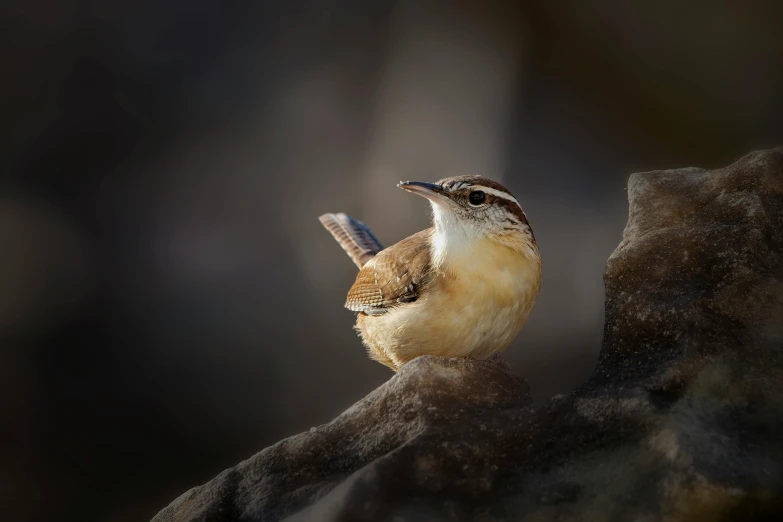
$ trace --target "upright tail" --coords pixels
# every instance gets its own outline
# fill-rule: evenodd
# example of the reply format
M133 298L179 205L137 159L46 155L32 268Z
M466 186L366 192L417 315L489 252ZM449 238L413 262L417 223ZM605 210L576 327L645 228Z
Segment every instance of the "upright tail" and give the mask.
M320 221L333 236L353 261L360 269L371 259L383 249L383 247L369 228L363 223L343 213L329 213L319 217Z

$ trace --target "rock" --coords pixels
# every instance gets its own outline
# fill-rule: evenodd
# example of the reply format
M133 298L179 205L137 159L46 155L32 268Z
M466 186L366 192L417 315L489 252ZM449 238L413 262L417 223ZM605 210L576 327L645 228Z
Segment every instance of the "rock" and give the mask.
M387 382L330 423L281 441L176 499L153 519L159 522L194 520L221 521L274 521L384 520L397 521L626 520L654 521L783 520L783 180L783 148L749 154L727 168L715 170L685 169L635 174L629 180L630 213L623 240L609 260L606 272L606 324L602 350L593 377L570 394L556 397L543 407L533 408L526 383L499 360L480 361L425 357L412 361Z
M783 147L778 149L750 154L731 166L713 171L690 169L634 174L629 181L629 219L622 242L609 259L605 276L607 298L604 340L598 368L599 373L616 382L620 379L637 379L650 374L661 365L689 356L758 351L762 358L770 349L783 344L781 329L783 280Z

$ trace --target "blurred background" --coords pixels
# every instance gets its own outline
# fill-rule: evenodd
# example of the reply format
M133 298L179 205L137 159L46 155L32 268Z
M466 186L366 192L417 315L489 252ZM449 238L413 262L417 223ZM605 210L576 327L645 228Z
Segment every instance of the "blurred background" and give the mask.
M690 166L721 168L749 151L783 144L783 3L774 0L737 2L518 2L309 0L265 1L174 0L163 2L13 0L2 4L0 253L0 505L5 521L68 520L120 522L146 520L176 496L281 438L330 420L390 377L392 372L368 359L352 328L354 315L341 307L357 270L316 219L322 212L345 211L368 223L387 246L429 225L427 202L396 189L398 179L435 180L445 176L478 173L501 180L519 197L535 230L544 261L543 287L530 321L506 355L515 370L527 376L537 401L570 390L590 374L602 340L604 263L620 240L627 213L625 185L630 172Z

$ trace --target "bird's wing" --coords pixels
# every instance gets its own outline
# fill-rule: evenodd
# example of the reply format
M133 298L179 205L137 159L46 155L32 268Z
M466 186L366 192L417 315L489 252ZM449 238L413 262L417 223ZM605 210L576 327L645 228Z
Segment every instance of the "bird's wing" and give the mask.
M323 215L318 218L324 226L333 236L360 269L373 257L384 249L370 229L363 223L343 213L330 214Z
M384 250L377 255L361 269L354 284L349 291L345 305L348 309L373 315L383 314L390 308L414 301L418 298L423 287L429 282L431 273L431 260L430 245L432 232L431 228L415 234Z

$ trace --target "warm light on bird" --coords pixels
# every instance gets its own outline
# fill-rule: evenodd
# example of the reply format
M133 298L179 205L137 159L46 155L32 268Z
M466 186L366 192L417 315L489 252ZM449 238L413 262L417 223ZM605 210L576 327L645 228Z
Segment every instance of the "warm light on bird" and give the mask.
M532 229L519 203L510 191L493 180L477 176L463 176L443 179L437 183L401 182L399 187L428 199L432 205L434 226L410 236L385 250L367 226L345 214L325 214L319 218L361 270L349 292L345 306L358 314L356 326L371 358L396 370L420 355L430 355L484 359L505 350L525 324L539 292L541 277L541 259Z

